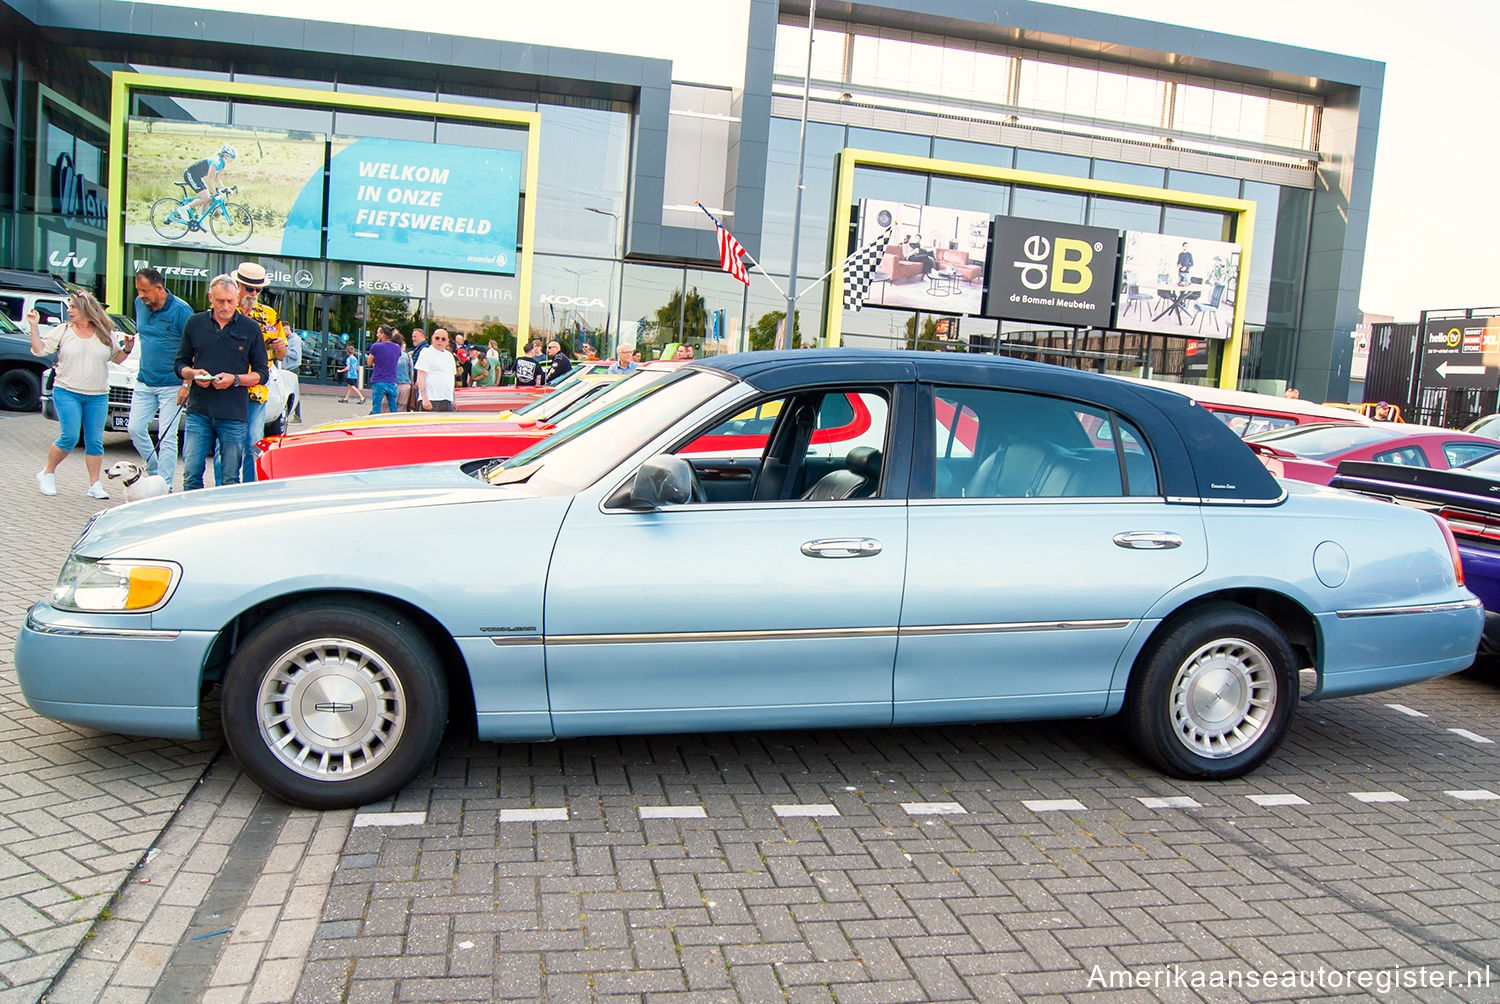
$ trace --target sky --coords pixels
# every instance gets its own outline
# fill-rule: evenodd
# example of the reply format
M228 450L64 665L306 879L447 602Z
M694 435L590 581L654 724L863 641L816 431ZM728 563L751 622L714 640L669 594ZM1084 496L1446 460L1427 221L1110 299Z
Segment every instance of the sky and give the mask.
M1180 0L1072 0L1067 6L1246 36L1385 62L1386 73L1360 306L1364 311L1414 322L1423 309L1500 306L1500 201L1494 188L1500 164L1500 77L1490 69L1500 10L1494 0L1430 0L1420 5L1383 0L1258 0L1254 3L1185 3ZM508 3L479 8L469 0L425 0L420 27L432 30L667 58L677 53L673 74L678 80L736 85L743 83L744 55L712 43L716 36L737 37L740 30L716 31L717 24L745 22L750 0L568 0L569 12L584 11L559 23L548 4ZM416 29L410 0L259 0L257 13ZM163 0L179 6L203 7L201 0ZM996 0L996 17L1003 20L1005 0Z

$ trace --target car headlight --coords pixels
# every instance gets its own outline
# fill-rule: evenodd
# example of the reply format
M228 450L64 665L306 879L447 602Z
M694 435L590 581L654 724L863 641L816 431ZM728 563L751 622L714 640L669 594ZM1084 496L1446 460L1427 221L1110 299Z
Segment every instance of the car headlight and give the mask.
M180 567L171 562L94 559L72 555L65 562L50 600L52 606L65 610L87 612L147 612L163 605L172 592L181 574Z

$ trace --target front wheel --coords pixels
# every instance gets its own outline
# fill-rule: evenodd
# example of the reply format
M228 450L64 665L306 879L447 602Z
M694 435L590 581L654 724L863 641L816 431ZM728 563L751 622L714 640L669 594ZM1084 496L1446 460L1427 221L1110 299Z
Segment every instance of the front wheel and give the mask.
M25 368L15 367L0 373L0 407L15 411L37 411L41 399L41 381L36 373Z
M187 233L189 227L185 208L179 216L178 211L182 206L181 200L170 198L160 198L151 206L150 219L153 229L161 236L170 240L179 239Z
M411 781L436 752L448 715L447 687L435 651L407 617L382 607L355 603L309 603L291 607L256 628L231 660L222 691L221 712L226 742L248 775L266 790L292 804L317 809L347 808L390 797Z
M1129 738L1142 757L1170 775L1191 779L1219 779L1243 776L1258 767L1282 742L1299 698L1299 685L1292 648L1278 627L1259 612L1231 604L1218 604L1190 613L1151 642L1138 660L1127 695L1123 721Z
M226 245L239 245L245 243L250 237L253 231L253 220L248 209L241 204L225 203L221 212L213 214L209 220L209 228L217 239Z

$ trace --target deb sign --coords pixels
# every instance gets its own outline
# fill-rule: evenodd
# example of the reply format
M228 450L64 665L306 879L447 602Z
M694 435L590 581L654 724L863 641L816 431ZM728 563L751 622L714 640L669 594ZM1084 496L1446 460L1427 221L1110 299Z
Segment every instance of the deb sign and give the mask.
M994 220L994 242L987 264L987 296L983 310L986 316L1078 327L1108 327L1111 323L1119 241L1117 230L997 216Z
M1477 317L1465 319L1428 319L1423 332L1422 387L1440 387L1494 389L1500 385L1500 317Z

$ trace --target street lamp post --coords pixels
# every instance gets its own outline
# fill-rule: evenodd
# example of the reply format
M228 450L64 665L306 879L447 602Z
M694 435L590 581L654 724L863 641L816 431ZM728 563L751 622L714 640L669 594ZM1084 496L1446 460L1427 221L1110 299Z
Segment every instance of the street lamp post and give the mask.
M620 217L616 213L599 207L585 206L585 211L599 215L610 217L612 221L610 249L608 287L608 297L606 309L606 320L604 328L604 338L605 342L610 336L610 331L614 295L613 288L613 279L619 235ZM596 351L604 346L595 346Z

